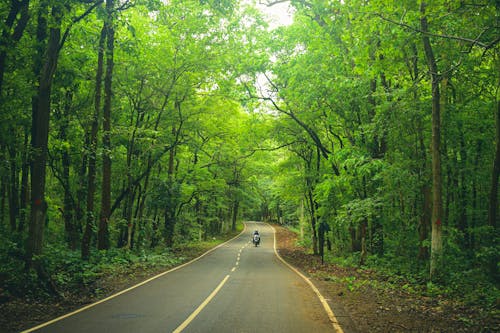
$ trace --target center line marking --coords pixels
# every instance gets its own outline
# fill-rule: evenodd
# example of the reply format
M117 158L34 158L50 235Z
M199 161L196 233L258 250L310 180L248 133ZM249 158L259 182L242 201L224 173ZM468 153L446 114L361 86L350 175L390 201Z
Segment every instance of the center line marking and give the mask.
M195 318L206 306L215 296L220 290L227 281L229 279L230 275L226 275L226 276L216 288L200 305L182 324L173 331L173 333L179 333L183 331Z

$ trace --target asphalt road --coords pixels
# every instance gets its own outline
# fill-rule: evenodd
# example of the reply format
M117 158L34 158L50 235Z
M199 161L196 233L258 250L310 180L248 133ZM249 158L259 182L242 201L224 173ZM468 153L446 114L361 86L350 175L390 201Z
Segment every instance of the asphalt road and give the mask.
M154 279L149 282L96 305L34 330L34 332L107 332L111 333L136 332L268 332L335 332L334 328L318 297L304 280L280 261L274 253L274 233L271 227L262 223L248 222L245 231L238 237L190 264ZM257 229L261 234L261 245L255 248L250 241L252 232Z

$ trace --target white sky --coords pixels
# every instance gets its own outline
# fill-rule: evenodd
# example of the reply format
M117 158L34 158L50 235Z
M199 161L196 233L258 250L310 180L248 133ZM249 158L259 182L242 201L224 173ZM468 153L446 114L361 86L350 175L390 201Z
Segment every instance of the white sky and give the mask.
M283 3L279 3L270 7L260 3L265 2L261 0L256 0L256 7L260 9L269 19L270 27L272 29L282 25L290 25L293 20L293 10L290 5L288 1Z

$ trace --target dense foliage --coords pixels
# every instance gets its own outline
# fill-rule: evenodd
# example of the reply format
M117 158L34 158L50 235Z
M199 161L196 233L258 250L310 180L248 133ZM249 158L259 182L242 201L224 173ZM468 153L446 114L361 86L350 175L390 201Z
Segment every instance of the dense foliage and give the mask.
M1 26L0 49L0 178L1 282L12 292L26 273L54 292L65 277L57 271L65 260L81 280L109 252L109 259L122 250L130 261L188 242L200 242L235 228L239 219L250 218L299 226L305 244L321 256L327 244L333 255L355 258L358 265L371 264L442 284L458 286L467 280L498 287L498 188L500 161L500 53L500 6L490 1L398 1L369 0L340 1L290 0L295 15L293 24L270 29L259 10L243 1L153 1L13 0L0 3Z
M261 96L277 110L273 135L278 144L288 148L278 166L280 172L273 211L275 217L290 222L297 220L311 232L313 252L322 254L323 243L331 242L335 254L355 255L357 263L391 267L392 271L415 276L421 281L439 282L462 291L485 285L491 302L498 296L498 280L499 249L498 238L499 114L499 23L500 6L491 2L410 1L398 2L376 1L290 1L296 9L293 25L275 31L268 44L275 59L268 69L269 92Z

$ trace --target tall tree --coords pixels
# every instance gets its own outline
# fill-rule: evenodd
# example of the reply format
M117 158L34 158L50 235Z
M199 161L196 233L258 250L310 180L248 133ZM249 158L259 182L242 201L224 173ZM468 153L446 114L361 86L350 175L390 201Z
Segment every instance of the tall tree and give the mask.
M41 254L43 245L43 234L46 216L47 204L45 197L46 165L47 156L51 92L53 77L57 65L57 61L60 49L61 27L63 12L63 4L55 4L50 8L48 1L42 1L39 8L38 17L37 39L38 43L44 43L47 32L47 17L51 18L53 22L48 29L48 39L45 49L40 47L37 56L42 64L38 81L38 90L33 102L32 117L32 136L31 185L31 218L27 243L26 264L27 268L35 267L40 275L43 269L38 259L33 262L33 257Z
M499 76L499 81L496 92L495 132L495 152L492 170L491 173L491 181L489 197L488 216L488 224L493 229L491 245L496 246L498 242L498 217L499 213L498 204L499 206L498 196L500 176L500 58L499 51L496 49L495 56L496 64ZM494 278L498 278L498 263L499 255L497 252L490 260L489 264L491 273ZM500 3L497 2L497 11L500 11ZM499 17L498 21L500 21L500 14Z
M37 45L34 63L34 72L37 79L37 92L33 98L32 107L31 146L32 150L31 163L31 216L26 251L26 268L35 267L40 273L44 273L39 261L33 262L33 257L42 254L44 228L48 206L45 197L46 170L49 130L49 123L51 108L51 97L52 85L58 62L60 52L73 24L81 20L95 8L96 2L92 4L81 16L75 17L61 34L63 17L71 10L71 4L55 3L43 0L39 3L37 27Z
M441 162L441 110L440 83L441 77L438 68L433 49L428 35L429 31L426 9L427 5L425 1L420 2L420 9L421 15L420 22L422 33L422 39L432 87L432 141L431 145L432 159L432 193L433 199L431 224L432 228L431 243L430 278L434 278L440 273L442 262L443 241L442 240L442 220L443 216L442 189Z
M104 47L106 39L106 27L105 24L101 30L98 45L97 67L96 72L94 96L94 109L91 121L90 131L87 135L89 136L88 167L86 205L86 219L84 231L82 238L81 251L81 255L83 259L88 259L90 255L90 251L91 239L95 222L95 214L94 205L96 186L95 182L96 178L97 148L97 144L99 124L99 116L101 108L102 81L104 62Z
M98 240L98 250L109 249L110 244L109 235L109 221L111 214L111 132L111 122L112 100L113 91L112 88L114 60L114 37L115 33L114 24L114 17L116 13L113 0L106 0L106 16L105 20L106 42L106 66L104 84L104 98L103 121L103 148L102 183L101 206L101 212L99 217Z

